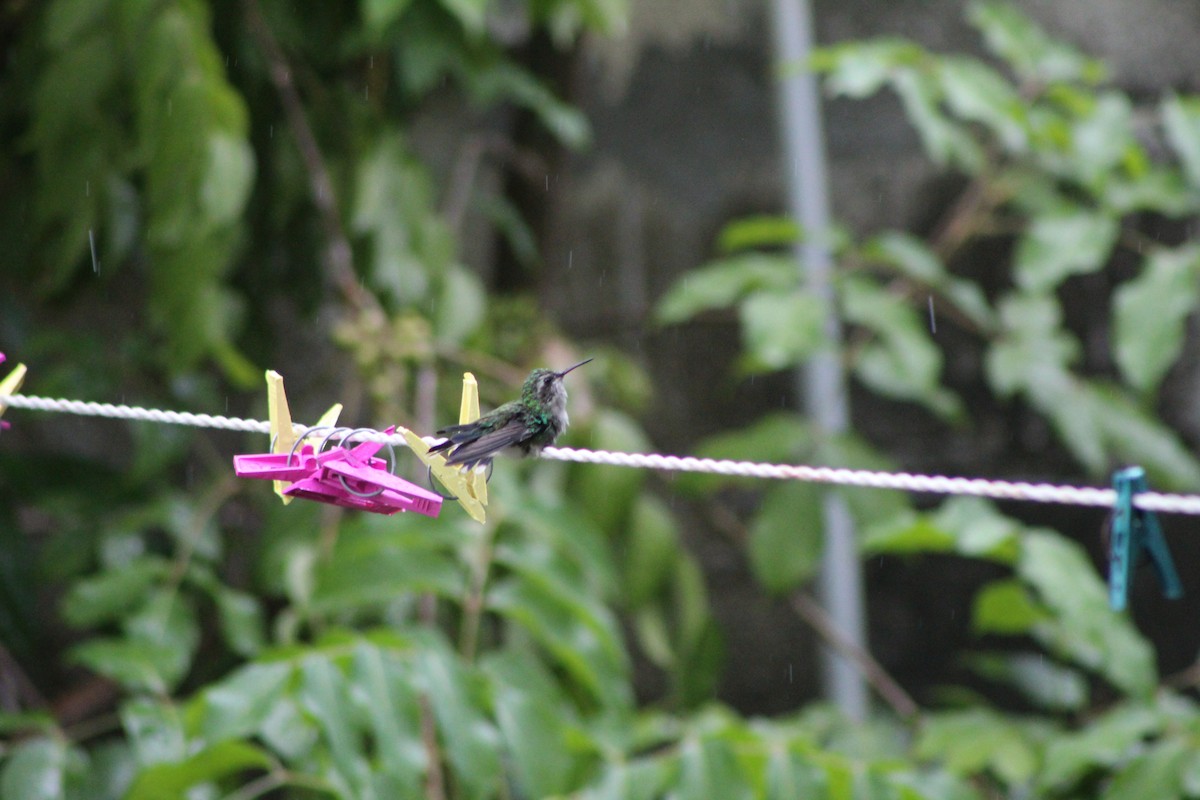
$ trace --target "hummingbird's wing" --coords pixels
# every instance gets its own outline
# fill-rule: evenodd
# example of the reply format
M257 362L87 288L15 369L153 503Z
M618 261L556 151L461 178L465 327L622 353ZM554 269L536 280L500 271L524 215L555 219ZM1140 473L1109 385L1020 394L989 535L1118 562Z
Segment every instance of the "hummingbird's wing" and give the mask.
M430 448L431 451L448 449L453 447L446 461L447 465L461 465L472 466L489 460L500 452L521 442L530 435L526 423L514 417L504 425L488 430L474 424L452 426L438 432L448 436L448 440Z

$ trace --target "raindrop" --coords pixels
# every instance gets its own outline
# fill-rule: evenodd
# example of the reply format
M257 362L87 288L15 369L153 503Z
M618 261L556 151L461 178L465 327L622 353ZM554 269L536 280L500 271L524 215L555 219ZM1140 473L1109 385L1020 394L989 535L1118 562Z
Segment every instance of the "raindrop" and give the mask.
M86 181L85 182L85 196L90 196L90 180Z
M167 102L168 110L168 116L172 116L173 106L173 101L169 98Z
M546 174L545 179L545 189L548 193L549 189L549 176L550 175Z
M936 320L934 309L934 301L932 295L928 295L928 308L931 332L935 334L937 333Z
M96 251L94 232L92 229L89 229L89 242L94 272L95 274L99 274L100 267Z
M793 683L794 681L793 668L793 664L789 662L788 669L788 680L789 684Z
M572 268L573 256L573 250L569 250L568 257L568 263L567 267L569 271Z

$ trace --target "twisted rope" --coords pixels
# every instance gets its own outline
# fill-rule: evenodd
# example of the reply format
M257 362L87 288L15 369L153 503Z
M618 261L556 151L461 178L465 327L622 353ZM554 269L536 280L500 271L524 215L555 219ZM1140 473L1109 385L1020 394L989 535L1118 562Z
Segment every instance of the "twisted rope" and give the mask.
M948 495L965 495L997 499L1111 508L1116 499L1113 489L1010 481L797 465L774 464L655 454L628 453L548 446L542 452L542 457L550 460L658 470L716 474L764 479L789 480ZM14 408L267 434L271 424L265 421L72 400L46 398L19 394L0 399L0 411L6 406ZM1200 515L1200 495L1190 495L1147 492L1136 495L1136 507L1155 512ZM404 437L377 432L375 439L405 447ZM298 435L310 430L310 426L294 425Z

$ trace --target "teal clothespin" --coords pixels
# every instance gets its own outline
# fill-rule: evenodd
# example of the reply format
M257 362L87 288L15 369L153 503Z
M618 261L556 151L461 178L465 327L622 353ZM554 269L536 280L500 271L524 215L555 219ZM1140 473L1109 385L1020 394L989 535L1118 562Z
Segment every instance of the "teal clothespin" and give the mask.
M1114 472L1113 485L1116 496L1110 539L1109 578L1109 599L1112 610L1120 611L1125 609L1132 573L1144 549L1148 553L1163 585L1164 596L1174 600L1182 596L1182 585L1175 568L1159 523L1154 513L1136 507L1133 502L1135 494L1148 491L1144 468L1130 467Z

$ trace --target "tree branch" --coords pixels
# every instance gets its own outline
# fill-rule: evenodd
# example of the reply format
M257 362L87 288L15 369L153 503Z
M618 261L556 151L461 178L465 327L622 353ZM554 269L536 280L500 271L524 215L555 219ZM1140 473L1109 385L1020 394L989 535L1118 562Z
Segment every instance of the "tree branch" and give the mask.
M847 638L833 623L824 610L808 592L797 591L790 596L789 601L793 609L813 628L829 647L854 664L861 674L898 716L906 720L914 720L920 713L920 708L912 698L870 653Z
M248 26L267 62L269 75L279 96L287 120L308 173L311 197L320 217L327 241L323 260L328 277L350 304L360 311L376 306L375 298L361 287L353 267L352 251L339 215L332 181L315 136L306 116L285 55L267 24L257 0L242 0Z

